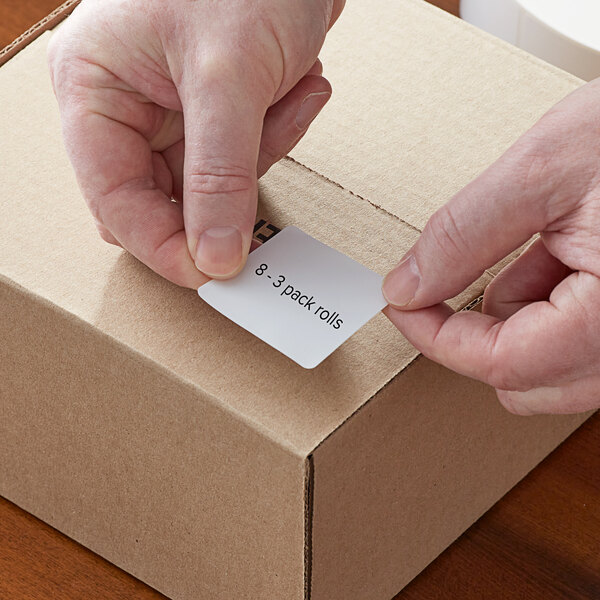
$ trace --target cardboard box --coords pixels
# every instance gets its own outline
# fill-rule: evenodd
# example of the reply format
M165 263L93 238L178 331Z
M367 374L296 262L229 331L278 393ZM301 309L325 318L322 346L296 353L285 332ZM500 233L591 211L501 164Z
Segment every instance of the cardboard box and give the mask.
M306 371L203 304L193 291L180 289L159 278L127 254L101 242L79 193L61 142L58 114L45 65L48 31L0 68L0 303L0 494L174 599L389 600L587 417L577 416L519 418L502 410L489 387L456 375L420 356L380 314L315 370ZM299 147L262 179L259 215L280 227L293 224L383 274L413 244L430 214L493 160L555 102L581 82L416 0L396 0L384 3L350 3L322 51L325 71L335 86L335 96ZM497 268L490 271L453 303L460 308L478 298Z

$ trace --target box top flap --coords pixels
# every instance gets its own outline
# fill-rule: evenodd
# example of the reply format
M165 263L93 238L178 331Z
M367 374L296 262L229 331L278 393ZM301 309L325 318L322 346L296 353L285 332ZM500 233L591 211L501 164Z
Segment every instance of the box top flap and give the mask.
M144 356L153 368L166 368L189 385L201 388L217 403L298 454L307 454L416 357L416 352L381 314L376 317L315 370L306 371L206 306L193 291L180 289L157 276L121 250L101 242L85 206L61 142L59 118L46 67L45 52L50 33L44 34L0 69L0 129L3 133L0 161L0 177L5 188L0 203L0 286L16 284L52 303ZM327 43L325 67L338 91L331 108L294 156L311 167L286 158L261 181L259 214L281 227L293 224L382 274L416 241L422 220L444 199L447 190L476 173L549 104L577 85L575 80L485 40L476 61L457 71L456 56L472 52L477 35L415 3L399 0L376 9L352 3ZM522 106L519 118L510 124L511 133L475 153L472 126L453 129L459 119L480 119L477 139L493 139L505 126L511 104ZM356 82L385 74L388 91L367 111ZM486 92L465 109L460 86L452 82L460 76ZM489 276L484 276L454 302L460 307L480 294ZM366 39L361 59L349 71L342 68L354 51L356 34ZM440 100L442 89L446 95L443 118L436 114L436 130L430 123L433 98ZM411 49L397 38L418 39L425 36ZM499 74L504 77L500 91L490 92ZM522 73L516 82L507 77L511 69ZM389 56L380 64L383 48L388 48ZM459 175L453 172L453 160L461 167ZM430 40L444 40L444 49ZM325 177L310 169L322 169Z
M579 79L420 0L396 0L378 5L368 2L350 2L329 34L320 57L324 66L324 75L332 81L333 96L311 127L310 132L291 153L296 160L422 230L430 215L499 156L551 106L582 83Z

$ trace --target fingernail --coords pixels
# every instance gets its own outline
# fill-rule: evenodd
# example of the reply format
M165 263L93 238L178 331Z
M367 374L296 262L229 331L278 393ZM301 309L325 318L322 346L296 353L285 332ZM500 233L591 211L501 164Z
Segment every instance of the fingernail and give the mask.
M242 257L242 237L240 232L237 228L230 226L224 226L210 228L202 233L197 244L195 265L200 271L210 277L224 277L233 274L239 267Z
M321 92L317 93L312 93L306 96L302 103L296 116L296 124L299 129L303 130L311 123L330 98L331 94L330 92Z
M385 278L383 284L383 293L385 298L392 306L401 307L407 306L413 299L420 284L421 278L419 270L415 259L413 255L409 255L398 264Z

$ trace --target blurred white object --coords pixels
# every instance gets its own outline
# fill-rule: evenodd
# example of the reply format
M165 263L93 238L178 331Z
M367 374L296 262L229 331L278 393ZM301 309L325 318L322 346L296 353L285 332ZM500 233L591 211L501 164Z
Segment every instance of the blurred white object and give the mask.
M600 76L600 0L460 0L460 15L464 20L586 80L590 80Z

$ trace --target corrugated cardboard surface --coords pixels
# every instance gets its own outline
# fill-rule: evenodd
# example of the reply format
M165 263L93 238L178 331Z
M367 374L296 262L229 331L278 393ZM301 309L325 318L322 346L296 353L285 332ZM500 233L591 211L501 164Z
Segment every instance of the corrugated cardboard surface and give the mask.
M502 412L489 389L416 358L417 353L380 314L315 370L305 371L199 301L194 291L175 288L122 251L100 241L82 200L61 142L58 116L45 64L46 33L0 69L0 182L0 234L1 360L0 492L174 598L302 599L307 576L312 600L388 599L572 430L584 417L517 419ZM334 82L335 96L299 147L261 180L259 213L281 227L292 223L382 274L414 243L427 217L454 192L491 162L551 104L578 85L577 81L416 1L397 0L386 3L351 2L329 37L323 53L325 72ZM491 276L487 273L453 303L460 308L479 295Z
M563 417L543 416L523 418L509 414L498 403L492 389L480 383L452 373L421 356L314 452L314 495L312 541L312 600L384 600L393 596L590 415L574 415Z
M211 402L202 391L185 383L163 367L149 368L146 358L92 329L62 310L1 278L0 297L4 317L0 319L0 363L2 367L0 414L0 493L73 538L172 597L190 599L261 598L304 598L304 460L247 426L245 422Z
M321 56L325 74L334 83L334 94L308 134L291 153L295 159L420 229L432 213L492 162L551 106L583 82L576 78L419 0L395 0L379 4L364 0L349 3L327 40Z

